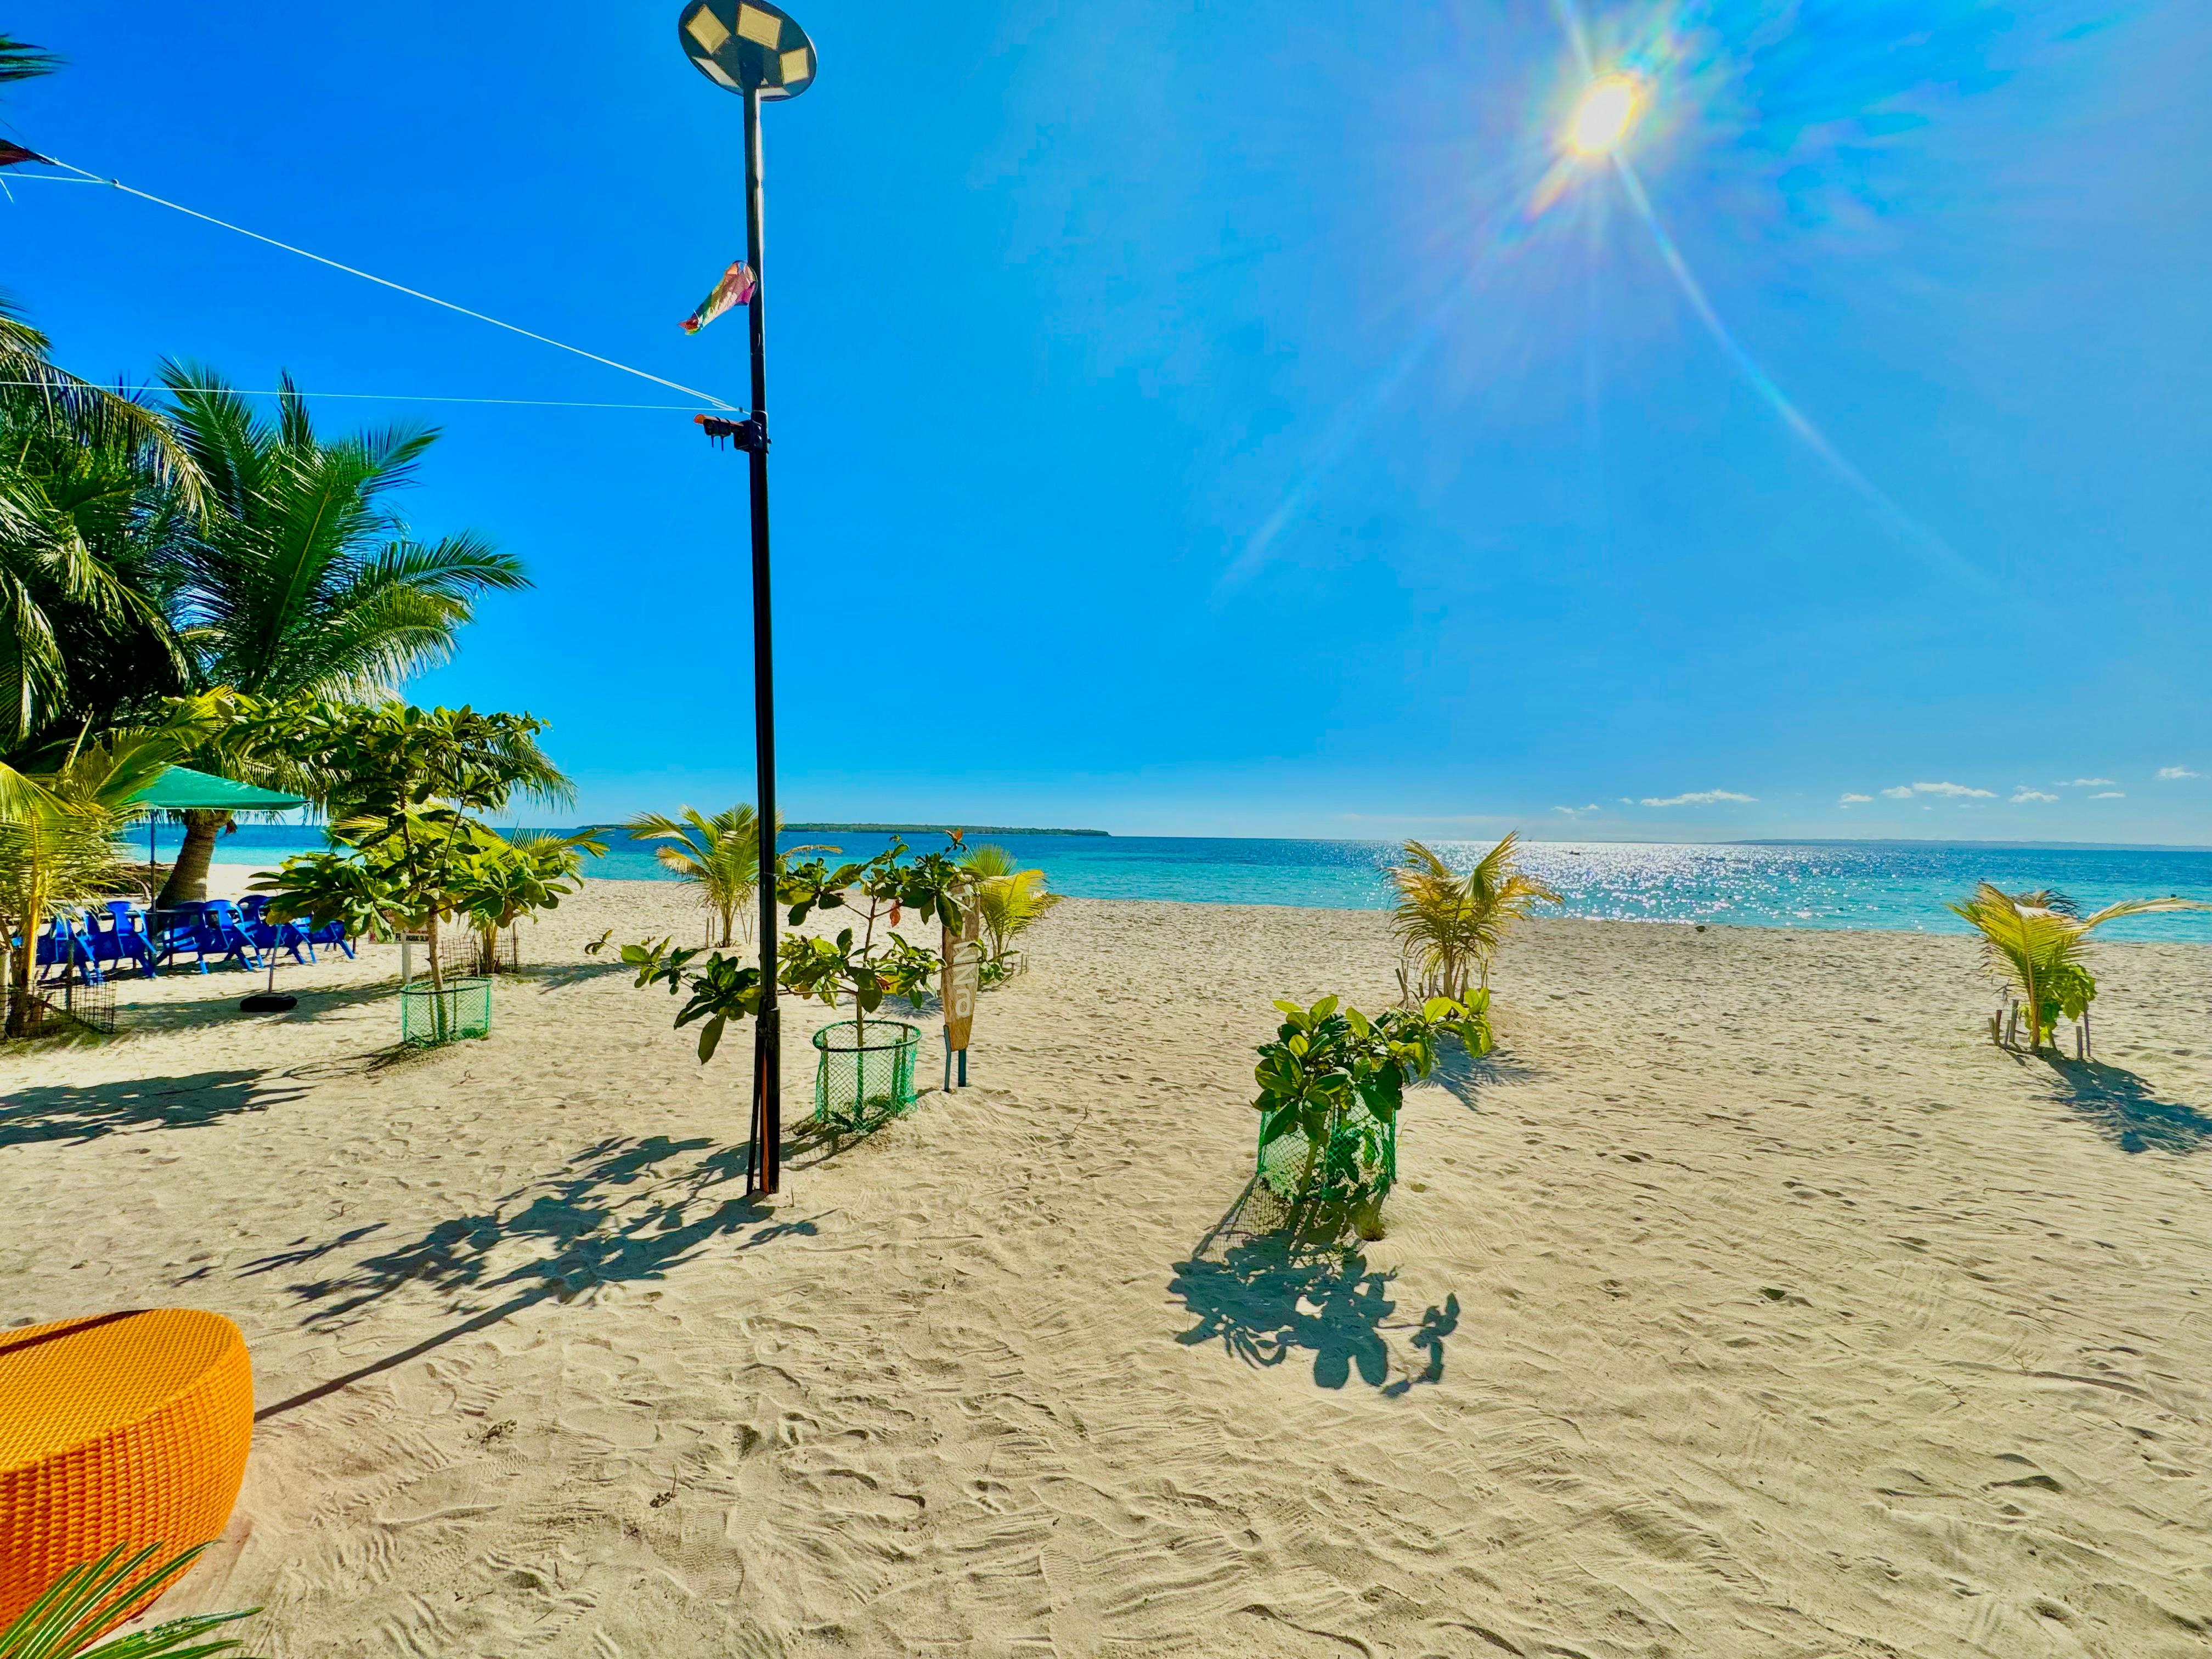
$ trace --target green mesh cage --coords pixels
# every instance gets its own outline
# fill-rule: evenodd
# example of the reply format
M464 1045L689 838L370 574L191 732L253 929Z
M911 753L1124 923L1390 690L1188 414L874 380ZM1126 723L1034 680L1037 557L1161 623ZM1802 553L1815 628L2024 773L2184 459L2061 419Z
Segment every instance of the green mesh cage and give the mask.
M1303 1198L1340 1199L1388 1194L1396 1177L1396 1120L1379 1121L1356 1102L1332 1115L1327 1145L1320 1147L1296 1130L1258 1148L1257 1162L1259 1183L1287 1203Z
M399 991L403 1041L406 1044L429 1046L464 1038L483 1038L489 1035L491 1021L490 981L483 976L446 979L442 989L434 991L427 980L409 981Z
M911 1109L916 1102L914 1076L921 1036L918 1027L891 1020L870 1020L860 1030L848 1021L818 1030L811 1039L818 1052L815 1104L816 1121L843 1131L859 1129Z

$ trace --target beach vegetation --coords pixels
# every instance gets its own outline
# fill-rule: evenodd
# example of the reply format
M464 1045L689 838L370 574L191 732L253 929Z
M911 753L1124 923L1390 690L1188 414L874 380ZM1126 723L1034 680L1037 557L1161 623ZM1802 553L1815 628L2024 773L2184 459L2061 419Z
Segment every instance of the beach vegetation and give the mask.
M2088 1013L2098 984L2086 964L2093 931L2110 921L2136 915L2212 908L2212 904L2172 896L2118 902L2085 916L2066 896L2045 890L2014 894L1984 881L1971 897L1949 907L1981 936L1985 969L2002 984L2025 1018L2031 1052L2054 1042L2057 1020L2063 1015L2080 1028L2081 1056L2087 1058ZM2008 1034L1999 1028L1995 1034L2002 1042Z
M1369 1226L1395 1176L1396 1131L1405 1087L1435 1070L1439 1040L1452 1036L1479 1058L1492 1047L1486 991L1477 989L1464 1000L1433 996L1417 1009L1391 1009L1372 1018L1330 995L1307 1007L1286 1000L1274 1005L1284 1018L1274 1039L1259 1047L1255 1108L1260 1114L1259 1152L1261 1177L1286 1200L1345 1202ZM1300 1155L1285 1158L1270 1152L1294 1141Z
M178 1617L101 1640L124 1611L159 1595L185 1573L209 1546L202 1545L165 1556L161 1545L149 1545L134 1551L124 1544L65 1570L0 1631L0 1659L211 1659L240 1653L246 1644L235 1638L209 1638L224 1626L256 1615L260 1608Z
M1393 933L1401 951L1400 976L1402 997L1408 1006L1436 997L1463 1001L1473 990L1487 989L1492 961L1513 925L1528 917L1539 903L1560 902L1558 892L1520 867L1518 836L1510 831L1463 875L1455 871L1437 854L1417 840L1405 842L1402 861L1388 872L1399 898L1393 912Z
M817 912L853 909L857 921L831 939L793 932L778 946L778 987L835 1006L846 1002L853 1008L856 1040L865 1040L866 1019L892 994L919 1001L942 963L938 953L903 938L895 931L910 915L916 921L933 921L956 937L965 925L963 908L975 878L950 855L937 853L912 857L902 841L870 859L833 866L820 859L787 864L779 874L777 898L794 931ZM686 1000L675 1018L678 1027L703 1021L698 1047L702 1062L711 1059L730 1020L757 1015L762 994L759 969L715 951L674 948L665 939L623 946L621 959L636 972L639 988L659 984Z
M189 654L169 615L173 584L163 557L178 529L197 510L197 471L155 409L70 377L46 361L44 337L15 321L0 303L0 335L13 327L15 345L0 337L0 757L23 770L51 770L72 746L157 720L161 702L190 689Z
M419 540L393 504L439 435L434 428L404 426L328 438L318 431L294 382L284 375L273 420L204 367L169 362L162 367L175 431L201 482L204 510L179 523L160 557L165 607L186 648L195 689L226 688L257 699L386 700L404 677L448 659L482 594L528 586L520 562L473 532ZM230 823L228 813L185 813L185 832L161 902L201 896L216 839ZM211 747L204 759L246 781L284 787L281 777L257 775L252 757Z
M750 937L750 908L759 885L759 820L754 805L740 802L709 817L686 804L675 817L650 812L636 815L623 827L631 840L668 843L653 848L656 861L697 890L701 902L719 923L719 941L710 934L708 943L729 949L740 926Z
M312 790L332 813L331 851L295 857L253 884L270 896L269 914L279 920L344 921L349 928L382 939L404 932L425 935L431 993L443 993L445 925L465 916L478 929L485 918L547 907L573 888L575 862L603 842L560 836L540 850L519 850L475 816L502 810L519 796L563 800L569 785L537 744L545 724L527 714L441 708L425 710L395 701L368 705L310 700L273 702L230 698L233 741L294 757L285 763L302 790Z
M1000 845L984 843L969 849L957 860L974 879L972 899L988 947L981 975L986 983L1002 981L1018 968L1018 939L1061 902L1062 896L1047 891L1045 872L1041 869L1021 869L1012 854Z
M33 775L0 763L0 939L8 941L6 1036L21 1036L32 1024L38 933L53 915L115 890L125 868L115 837L138 811L129 799L172 763L181 740L177 729L166 727L119 735L78 748L53 771Z
M477 934L479 967L487 973L500 968L499 938L503 932L511 933L520 921L558 907L562 898L580 890L582 860L605 853L605 841L588 831L568 835L546 831L529 831L504 835L474 825L470 854L458 863L451 891L456 912L467 919Z

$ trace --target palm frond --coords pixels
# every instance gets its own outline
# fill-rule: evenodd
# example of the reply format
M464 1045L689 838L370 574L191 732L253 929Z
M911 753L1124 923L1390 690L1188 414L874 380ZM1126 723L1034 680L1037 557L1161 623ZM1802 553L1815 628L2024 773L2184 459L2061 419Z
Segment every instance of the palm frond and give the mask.
M421 542L390 504L437 437L434 428L404 427L333 439L318 434L295 381L283 375L273 424L204 366L169 361L161 369L184 441L208 481L215 508L198 534L185 539L179 560L179 631L193 643L203 684L228 684L250 695L331 696L371 700L392 694L405 678L447 659L482 594L528 586L520 562L472 533Z
M1006 848L987 843L969 849L958 862L976 878L969 902L975 907L994 962L1006 960L1018 936L1034 926L1061 902L1062 896L1047 891L1045 872L1040 869L1021 869L1012 854Z
M625 833L634 841L671 842L654 848L655 859L670 872L697 887L702 902L720 921L722 945L731 945L738 919L759 887L759 818L753 806L740 803L709 817L686 804L674 817L654 812L638 813L624 825Z
M6 34L0 34L0 82L18 82L52 74L62 66L64 60L52 52Z
M177 1618L103 1642L98 1637L121 1610L164 1589L189 1568L207 1547L203 1545L161 1559L161 1547L153 1544L135 1552L118 1545L100 1557L68 1568L0 1632L0 1659L215 1659L216 1656L237 1653L244 1644L235 1637L204 1640L215 1631L258 1613L258 1608Z
M2166 896L2120 902L2106 907L2081 920L2081 927L2085 933L2109 921L2135 915L2193 910L2212 909L2212 904L2174 896Z
M2046 890L2013 894L1983 881L1971 897L1948 907L1981 935L1985 969L2017 997L2028 1018L2030 1048L2039 1047L2051 1037L2059 1014L2081 1018L2096 994L2096 981L2085 966L2093 930L2108 921L2138 915L2212 908L2212 905L2173 896L2119 902L2084 918L2065 896Z
M1403 861L1389 872L1400 900L1393 913L1393 930L1407 967L1443 995L1463 998L1476 976L1486 985L1490 963L1513 923L1527 918L1540 902L1558 902L1559 895L1537 878L1519 869L1517 836L1510 832L1477 860L1467 875L1460 877L1438 854L1418 840L1405 842Z

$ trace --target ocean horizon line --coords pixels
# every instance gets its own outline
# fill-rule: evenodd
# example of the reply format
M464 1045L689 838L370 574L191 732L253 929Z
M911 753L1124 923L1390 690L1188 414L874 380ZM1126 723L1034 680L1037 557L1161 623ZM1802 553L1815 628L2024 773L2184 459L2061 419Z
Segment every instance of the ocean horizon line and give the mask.
M2212 848L1866 838L1860 841L1524 842L1522 865L1560 896L1546 912L1583 917L1785 927L1960 933L1967 926L1952 909L1986 881L2008 891L2057 890L2089 909L2122 900L2174 896L2212 903ZM1395 839L1007 835L988 838L1042 872L1051 891L1075 898L1384 910L1397 901L1389 872L1400 856ZM224 863L267 864L325 844L318 826L260 824L222 838L216 855ZM655 858L653 843L608 836L606 852L587 861L584 873L605 879L679 880ZM2106 930L2114 937L2212 941L2212 908L2204 912L2119 921ZM896 832L837 831L828 837L841 858L866 858L906 836ZM1438 842L1438 853L1463 869L1487 842ZM786 827L784 846L800 847L824 833Z

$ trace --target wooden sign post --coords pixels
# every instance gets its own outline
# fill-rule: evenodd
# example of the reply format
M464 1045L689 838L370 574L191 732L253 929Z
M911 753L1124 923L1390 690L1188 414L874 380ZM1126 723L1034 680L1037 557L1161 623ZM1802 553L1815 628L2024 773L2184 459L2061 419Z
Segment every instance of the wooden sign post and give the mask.
M953 1055L958 1054L958 1086L966 1086L967 1054L980 986L980 974L983 956L979 910L973 905L967 906L963 933L956 939L949 929L944 929L940 994L943 1011L945 1051L945 1091L953 1089Z

